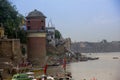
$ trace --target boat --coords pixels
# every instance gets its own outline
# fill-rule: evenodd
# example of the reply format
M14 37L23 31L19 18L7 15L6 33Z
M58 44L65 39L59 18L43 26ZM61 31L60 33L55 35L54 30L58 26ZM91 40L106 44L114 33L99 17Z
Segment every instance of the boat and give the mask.
M100 58L98 57L88 57L88 60L98 60Z
M119 57L113 57L113 59L119 59Z
M33 79L29 78L27 74L21 73L22 74L17 74L13 75L12 80L31 80Z

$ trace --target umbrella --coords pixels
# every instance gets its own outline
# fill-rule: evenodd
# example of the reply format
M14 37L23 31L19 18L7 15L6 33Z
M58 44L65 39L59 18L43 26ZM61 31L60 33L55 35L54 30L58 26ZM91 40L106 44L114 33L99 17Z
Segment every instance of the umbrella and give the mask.
M54 78L50 76L48 76L47 79L54 80Z
M31 73L31 75L35 73L33 72L27 72L26 74L30 75Z

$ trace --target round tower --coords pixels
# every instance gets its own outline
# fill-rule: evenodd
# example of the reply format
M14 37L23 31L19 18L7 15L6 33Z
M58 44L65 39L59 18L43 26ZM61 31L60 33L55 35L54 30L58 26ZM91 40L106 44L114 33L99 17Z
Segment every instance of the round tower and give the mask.
M34 66L38 66L42 67L45 63L46 51L46 39L45 24L45 18L46 18L43 13L37 10L33 10L35 11L30 12L26 18L26 23L28 35L27 36L27 51L28 59L33 65Z

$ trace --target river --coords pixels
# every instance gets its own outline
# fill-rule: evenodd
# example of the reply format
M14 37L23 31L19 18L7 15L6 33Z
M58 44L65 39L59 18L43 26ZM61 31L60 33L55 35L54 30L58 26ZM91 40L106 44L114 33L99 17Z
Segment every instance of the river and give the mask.
M86 55L89 56L99 57L99 59L97 60L91 60L83 62L79 62L71 63L70 65L70 69L74 80L120 80L120 70L119 70L120 68L120 52L117 52L113 53L92 53L91 55L89 54ZM113 57L119 57L118 59L113 59Z

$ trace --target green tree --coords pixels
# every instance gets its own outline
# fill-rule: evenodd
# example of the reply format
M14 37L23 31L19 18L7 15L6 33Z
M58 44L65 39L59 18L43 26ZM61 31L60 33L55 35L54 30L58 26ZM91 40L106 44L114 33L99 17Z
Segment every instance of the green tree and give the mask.
M19 13L18 12L15 7L15 6L11 4L8 0L0 0L0 23L2 23L4 28L5 28L5 35L7 35L9 39L10 38L20 38L20 39L21 42L25 42L26 41L23 39L27 39L23 37L25 37L26 33L25 31L20 29L20 26L22 26L22 21L24 18L24 16L23 16Z
M61 37L61 33L57 30L55 30L55 37L56 39L60 39Z
M27 41L27 33L24 29L20 29L18 33L18 37L19 37L21 43L26 43Z

